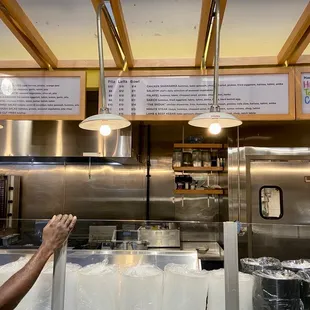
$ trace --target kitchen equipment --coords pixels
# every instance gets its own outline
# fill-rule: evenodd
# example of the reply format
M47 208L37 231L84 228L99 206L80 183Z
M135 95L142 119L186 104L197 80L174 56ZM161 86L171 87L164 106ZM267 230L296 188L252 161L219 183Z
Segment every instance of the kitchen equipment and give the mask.
M246 273L251 274L255 271L268 270L278 270L282 269L281 263L278 259L270 257L263 257L259 258L245 258L240 260L241 266L241 270Z
M177 229L172 229L156 230L146 229L142 228L144 229L140 229L140 238L148 242L148 248L179 248L180 246L180 231Z
M183 166L191 166L193 165L192 154L191 152L183 152Z
M18 228L18 223L11 220L14 218L19 218L19 211L20 189L20 182L21 178L20 176L6 175L0 175L0 219L7 219L0 221L0 229L11 228Z
M263 270L259 271L256 271L253 273L254 277L253 300L253 309L256 310L267 309L274 310L283 309L298 310L302 309L301 307L300 290L300 278L296 274L291 271L287 270Z
M99 243L109 241L111 241L113 237L113 233L116 229L118 227L114 226L89 226L89 243Z
M173 153L173 157L172 166L175 167L181 167L182 165L182 160L183 156L182 151L181 149L175 149Z

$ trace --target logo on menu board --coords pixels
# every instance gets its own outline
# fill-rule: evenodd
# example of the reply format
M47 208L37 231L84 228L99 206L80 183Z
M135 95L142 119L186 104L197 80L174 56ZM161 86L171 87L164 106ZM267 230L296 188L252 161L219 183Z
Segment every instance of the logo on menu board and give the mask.
M303 79L303 85L304 99L304 103L306 104L310 104L310 76L304 76Z

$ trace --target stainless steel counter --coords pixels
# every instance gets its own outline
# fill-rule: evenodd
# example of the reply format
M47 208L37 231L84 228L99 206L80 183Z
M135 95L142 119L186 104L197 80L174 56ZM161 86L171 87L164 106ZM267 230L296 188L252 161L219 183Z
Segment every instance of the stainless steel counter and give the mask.
M210 249L205 253L198 253L198 258L201 260L219 261L223 261L224 259L224 251L221 247L217 242L183 242L182 245L182 250L189 251L196 251L197 248L202 247L207 247Z

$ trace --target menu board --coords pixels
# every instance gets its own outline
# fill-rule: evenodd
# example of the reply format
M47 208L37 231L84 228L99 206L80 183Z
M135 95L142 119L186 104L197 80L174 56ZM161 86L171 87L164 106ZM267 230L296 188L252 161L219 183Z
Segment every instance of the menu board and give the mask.
M79 74L74 73L70 77L66 71L66 76L54 76L53 73L46 73L35 76L28 76L25 74L16 76L0 74L0 119L83 119L85 115L85 73Z
M108 106L113 113L124 115L185 115L200 114L208 111L213 101L213 76L174 76L172 77L112 77L106 78L107 100ZM289 115L289 75L286 73L284 74L229 75L220 76L219 83L219 103L221 111L233 114L246 115Z
M302 95L301 93L302 99L302 113L305 114L310 114L310 73L302 73L301 76L301 89Z

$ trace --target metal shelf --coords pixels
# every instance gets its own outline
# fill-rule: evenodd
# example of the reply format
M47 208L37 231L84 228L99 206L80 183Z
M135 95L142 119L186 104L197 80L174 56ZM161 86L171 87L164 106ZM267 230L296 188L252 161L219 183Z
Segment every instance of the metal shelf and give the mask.
M174 148L182 148L199 149L219 149L223 148L223 145L221 144L213 144L195 143L175 143L174 146Z
M223 189L214 189L196 190L186 190L180 189L182 190L174 190L175 195L176 194L187 195L223 195L224 192Z
M223 167L175 167L172 169L176 172L207 172L214 171L219 172L224 170Z

